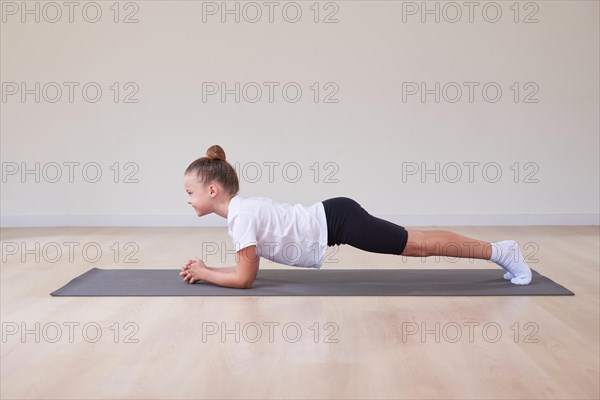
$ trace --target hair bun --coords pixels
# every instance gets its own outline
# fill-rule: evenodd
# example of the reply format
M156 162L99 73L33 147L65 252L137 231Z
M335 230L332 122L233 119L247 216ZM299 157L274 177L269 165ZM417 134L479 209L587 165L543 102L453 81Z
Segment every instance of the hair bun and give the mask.
M218 145L213 145L208 148L206 152L206 157L210 159L214 159L226 161L226 156L224 151L222 147Z

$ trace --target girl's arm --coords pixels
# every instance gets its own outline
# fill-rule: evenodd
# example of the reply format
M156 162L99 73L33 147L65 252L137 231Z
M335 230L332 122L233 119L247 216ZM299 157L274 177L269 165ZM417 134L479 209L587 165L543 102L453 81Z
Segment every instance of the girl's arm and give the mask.
M252 245L245 248L237 252L237 266L226 268L211 268L206 266L202 261L197 259L191 260L184 267L180 274L185 282L192 283L199 280L204 280L220 286L235 288L251 288L258 271L260 258L256 254L256 246Z
M237 267L238 266L226 267L210 267L206 266L206 268L212 271L219 272L232 272L236 271Z

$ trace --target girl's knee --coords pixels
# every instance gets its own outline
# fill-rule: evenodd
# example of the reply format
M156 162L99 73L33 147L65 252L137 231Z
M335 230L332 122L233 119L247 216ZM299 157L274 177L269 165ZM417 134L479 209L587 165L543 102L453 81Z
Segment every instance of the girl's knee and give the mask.
M429 255L427 247L427 240L428 236L427 231L423 231L414 229L410 229L406 229L408 235L407 240L406 246L402 254L404 256L421 257L425 257Z

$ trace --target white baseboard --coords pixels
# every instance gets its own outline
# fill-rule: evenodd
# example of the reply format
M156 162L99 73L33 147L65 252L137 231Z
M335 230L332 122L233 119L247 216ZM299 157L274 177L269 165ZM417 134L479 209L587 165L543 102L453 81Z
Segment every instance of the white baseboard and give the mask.
M461 214L445 214L441 215L391 215L379 217L403 226L537 226L560 225L570 226L589 225L597 226L600 225L600 214Z
M192 215L20 215L0 216L0 226L5 228L12 227L62 227L85 226L117 226L168 227L172 226L221 227L227 226L225 219L213 214L199 218ZM552 225L600 225L600 214L500 214L426 215L395 215L375 216L403 226L511 226Z

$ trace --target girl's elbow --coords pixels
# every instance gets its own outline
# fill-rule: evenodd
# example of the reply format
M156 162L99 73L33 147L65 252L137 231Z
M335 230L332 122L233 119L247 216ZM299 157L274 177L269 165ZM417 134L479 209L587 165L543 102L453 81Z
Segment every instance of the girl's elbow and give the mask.
M254 280L241 280L237 286L238 288L243 289L248 289L252 288Z

